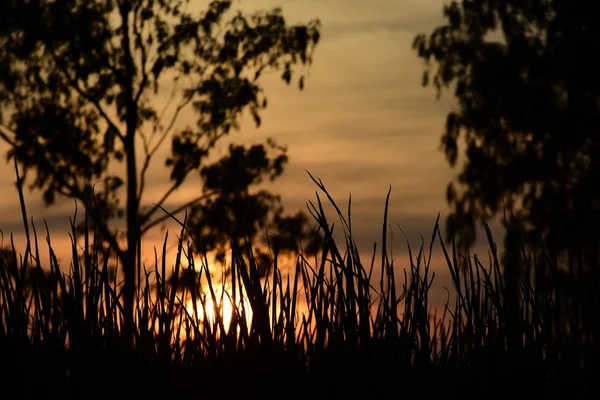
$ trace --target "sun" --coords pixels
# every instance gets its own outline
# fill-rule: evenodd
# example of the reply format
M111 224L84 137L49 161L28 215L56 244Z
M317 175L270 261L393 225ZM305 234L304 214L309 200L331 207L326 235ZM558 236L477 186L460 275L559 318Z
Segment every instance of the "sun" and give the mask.
M235 311L237 309L238 315L242 318L242 302L238 301L237 307L235 309L229 296L225 295L224 296L219 295L215 296L217 300L216 302L212 299L206 299L203 306L201 300L196 300L196 309L198 313L198 318L199 322L208 321L212 327L217 322L217 315L220 315L226 332L229 332L229 328ZM246 320L249 326L252 315L252 311L248 300L244 298L242 301ZM194 315L194 307L193 300L189 299L186 303L186 309L190 315Z

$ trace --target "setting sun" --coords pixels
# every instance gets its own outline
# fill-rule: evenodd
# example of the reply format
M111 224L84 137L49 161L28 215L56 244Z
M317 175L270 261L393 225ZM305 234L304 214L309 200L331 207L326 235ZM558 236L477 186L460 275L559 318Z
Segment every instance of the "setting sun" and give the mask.
M222 296L220 294L215 296L217 301L209 298L204 301L204 306L202 300L198 299L196 301L196 307L194 307L194 302L190 298L186 302L186 309L190 316L194 316L197 311L198 322L208 322L212 326L218 325L218 321L217 316L222 321L225 331L228 332L234 313L237 309L237 316L245 319L246 323L250 323L252 316L252 311L247 299L243 298L243 307L244 311L242 313L242 303L238 300L238 305L235 310L230 298L226 295Z

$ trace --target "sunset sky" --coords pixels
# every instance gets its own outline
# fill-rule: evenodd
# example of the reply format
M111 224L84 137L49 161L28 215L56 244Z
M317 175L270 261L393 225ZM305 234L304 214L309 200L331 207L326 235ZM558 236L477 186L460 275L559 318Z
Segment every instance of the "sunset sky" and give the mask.
M249 117L245 120L240 131L232 134L231 141L250 143L273 137L281 144L288 146L290 161L285 174L274 186L281 195L289 213L305 207L307 200L313 200L316 188L304 170L320 178L342 206L346 207L348 195L352 194L354 232L359 246L369 252L374 241L380 241L385 196L391 184L389 223L395 227L396 257L404 265L403 253L407 247L396 223L407 233L412 245L418 247L420 234L428 241L438 212L444 220L448 210L445 199L446 184L457 171L450 170L439 145L446 113L454 106L451 94L446 93L437 101L434 89L421 87L423 64L411 47L415 34L429 32L443 21L441 0L248 0L238 2L245 11L281 6L289 24L307 22L316 16L322 21L322 35L303 93L294 86L287 86L274 76L264 83L269 102L261 128L256 129ZM53 227L53 243L67 244L68 216L72 215L73 202L67 199L50 209L43 209L38 193L26 191L29 214L39 222L38 231L42 229L41 217L45 215ZM7 245L7 233L22 231L13 166L2 162L0 206L4 211L0 225ZM157 162L147 192L157 196L166 183L163 164ZM180 195L182 199L199 188L187 185ZM157 244L163 233L156 231L149 238Z

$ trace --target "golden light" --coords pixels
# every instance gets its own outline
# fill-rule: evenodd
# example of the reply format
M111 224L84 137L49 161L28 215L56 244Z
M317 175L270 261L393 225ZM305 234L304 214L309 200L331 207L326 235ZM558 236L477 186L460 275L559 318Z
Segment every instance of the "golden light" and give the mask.
M222 296L220 294L216 295L217 302L210 298L205 300L204 307L201 300L196 300L196 307L199 322L207 321L213 327L217 321L217 316L219 316L223 323L224 329L228 332L235 310L237 309L238 316L241 318L245 318L247 324L249 325L252 317L252 311L248 300L244 298L243 301L244 315L242 315L242 302L238 301L237 307L235 308L231 300L226 294ZM186 308L190 316L195 314L193 300L189 299L186 303Z

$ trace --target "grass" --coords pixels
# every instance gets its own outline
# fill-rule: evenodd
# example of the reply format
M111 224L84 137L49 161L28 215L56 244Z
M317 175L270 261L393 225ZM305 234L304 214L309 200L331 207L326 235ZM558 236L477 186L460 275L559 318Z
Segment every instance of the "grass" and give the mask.
M467 397L501 398L519 396L588 398L600 394L596 378L599 367L600 268L586 269L573 257L563 266L542 250L520 247L507 258L521 267L503 265L488 227L489 261L485 266L479 256L461 255L454 246L445 247L436 221L429 244L411 252L404 267L395 265L388 248L386 199L380 251L381 264L363 263L353 238L349 207L345 216L320 181L315 180L323 195L308 205L325 238L323 250L311 261L299 254L292 269L282 268L276 256L265 279L259 272L259 265L251 251L234 247L220 278L212 275L205 257L199 263L191 257L193 244L184 242L185 223L181 227L174 265L166 265L166 245L156 253L153 265L140 265L137 289L135 345L131 348L122 334L123 323L120 274L111 270L111 252L99 244L94 232L79 234L72 222L72 262L67 272L60 266L53 251L48 227L43 248L34 227L23 256L18 255L13 244L0 259L0 362L2 391L14 393L16 398L202 398L257 398L327 396L332 398ZM434 278L430 258L436 244L444 255L456 293L444 308L434 310L427 301ZM340 229L335 231L324 210L325 199L336 210ZM50 265L40 264L42 248L49 253Z

